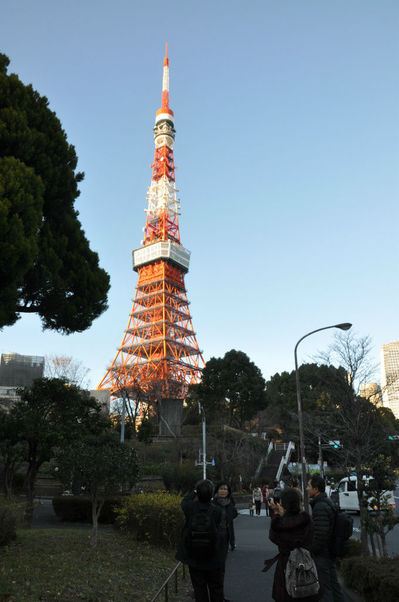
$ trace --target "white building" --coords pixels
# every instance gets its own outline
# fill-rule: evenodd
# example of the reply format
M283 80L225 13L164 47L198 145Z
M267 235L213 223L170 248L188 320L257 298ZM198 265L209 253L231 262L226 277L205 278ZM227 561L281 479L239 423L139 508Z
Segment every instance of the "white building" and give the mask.
M384 405L390 409L391 409L397 419L399 419L399 341L396 341L382 345L381 354L381 380L383 400Z

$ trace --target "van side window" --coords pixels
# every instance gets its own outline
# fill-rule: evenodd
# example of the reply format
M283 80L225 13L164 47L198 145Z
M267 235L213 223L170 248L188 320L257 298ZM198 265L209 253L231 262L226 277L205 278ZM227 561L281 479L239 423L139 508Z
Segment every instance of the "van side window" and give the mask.
M348 481L348 491L356 491L356 482L355 480L352 480Z
M343 493L345 490L345 488L346 482L342 482L339 484L338 491L339 493Z

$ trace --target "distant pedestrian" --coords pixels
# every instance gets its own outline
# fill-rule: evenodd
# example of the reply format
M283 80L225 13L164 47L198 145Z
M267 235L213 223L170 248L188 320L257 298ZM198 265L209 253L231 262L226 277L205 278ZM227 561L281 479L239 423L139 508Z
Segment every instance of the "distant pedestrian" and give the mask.
M269 494L269 488L268 484L264 484L262 488L262 499L265 506L266 517L267 516L269 515L269 506L268 502Z
M176 555L176 559L188 565L196 602L223 602L224 598L223 591L225 559L223 546L218 536L222 515L220 507L212 504L213 486L212 482L208 480L198 482L195 489L185 496L181 504L186 520ZM199 537L199 544L203 543L203 549L198 549L198 545L194 540L192 527L195 517L201 515L196 532ZM208 520L209 524L207 529L201 531L201 520L203 527ZM211 532L214 527L216 535Z
M276 480L273 493L273 500L274 504L278 504L280 501L282 490L278 482Z
M226 482L222 481L215 486L215 494L213 502L220 507L222 514L220 529L222 533L222 539L224 543L225 554L226 556L229 546L232 551L236 548L235 541L235 536L233 520L237 517L238 513L235 506L230 485Z
M258 486L254 488L252 496L253 498L253 503L255 504L256 514L258 516L260 516L262 499L263 499L262 495L262 491L259 486Z
M275 504L272 500L270 504L275 514L271 522L269 534L269 539L278 546L279 553L273 558L265 561L265 573L277 561L274 577L272 593L272 598L277 602L290 602L294 599L287 593L285 578L285 570L291 550L300 547L310 551L312 546L313 536L313 526L309 513L300 510L300 501L298 492L291 488L286 487L281 494L281 503ZM320 595L319 594L302 598L300 602L315 602L320 599Z
M314 528L314 538L312 548L316 561L323 593L322 602L343 602L344 599L342 590L337 577L335 559L331 553L330 548L334 528L335 516L335 511L333 503L329 500L325 492L325 483L323 478L318 475L313 475L309 481L307 489L312 509L312 517Z

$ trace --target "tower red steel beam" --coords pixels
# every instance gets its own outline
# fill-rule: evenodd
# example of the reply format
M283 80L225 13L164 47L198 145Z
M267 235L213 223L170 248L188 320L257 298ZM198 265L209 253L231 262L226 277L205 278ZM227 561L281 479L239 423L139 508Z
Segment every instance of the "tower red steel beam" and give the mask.
M122 390L134 397L138 392L152 402L159 402L160 434L179 434L181 406L189 385L200 382L204 361L198 346L192 323L184 280L189 268L190 252L182 246L180 241L179 220L180 203L176 193L173 148L175 136L173 111L169 107L169 59L166 50L163 66L162 101L161 107L156 113L154 132L155 149L151 183L147 193L146 223L141 247L133 251L133 269L138 272L138 280L133 304L128 323L121 344L113 361L99 385L98 390L108 389L113 398L121 397Z

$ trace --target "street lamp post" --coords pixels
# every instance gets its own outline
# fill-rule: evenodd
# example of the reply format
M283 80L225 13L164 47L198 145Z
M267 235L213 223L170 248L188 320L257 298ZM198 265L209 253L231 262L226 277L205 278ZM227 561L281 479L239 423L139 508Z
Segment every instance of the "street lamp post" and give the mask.
M304 440L303 419L302 402L301 395L299 374L297 356L297 349L299 344L306 338L313 334L323 330L334 328L338 328L342 330L349 330L353 324L347 323L341 323L316 329L306 334L299 339L295 346L294 352L296 380L296 387L298 410L298 422L300 446L300 451L302 478L302 491L305 511L308 511L308 498L306 488L306 468L305 449Z
M124 444L125 438L125 424L126 406L127 402L126 397L126 390L122 388L122 395L123 401L122 410L121 421L120 442Z
M211 461L207 461L206 442L206 417L204 409L200 402L198 402L199 413L202 414L202 455L199 451L199 461L194 463L197 466L201 465L203 468L203 479L207 479L207 464L215 466L214 457ZM201 454L202 456L202 462L201 459Z

